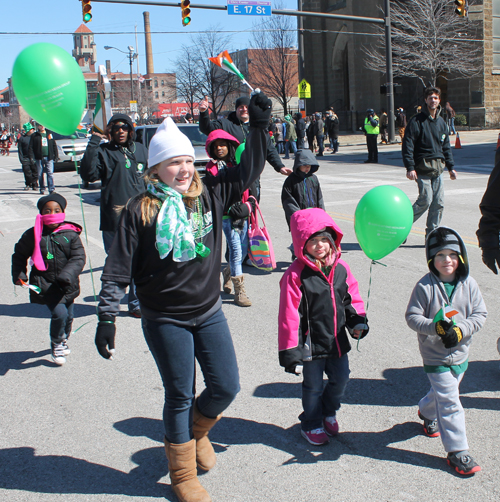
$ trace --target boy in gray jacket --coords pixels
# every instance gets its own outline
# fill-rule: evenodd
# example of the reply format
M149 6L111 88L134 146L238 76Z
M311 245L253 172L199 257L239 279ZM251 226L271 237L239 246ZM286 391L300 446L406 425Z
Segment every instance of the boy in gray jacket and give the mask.
M447 456L447 463L462 475L472 475L482 469L469 454L465 428L465 417L459 394L459 386L468 365L469 346L473 335L483 326L487 315L486 307L476 281L470 275L466 248L458 233L448 227L438 227L429 233L426 243L426 256L430 271L416 285L411 296L405 316L408 326L418 333L419 348L423 361L424 369L431 383L431 388L425 397L420 400L418 413L424 424L424 431L428 437L441 437Z

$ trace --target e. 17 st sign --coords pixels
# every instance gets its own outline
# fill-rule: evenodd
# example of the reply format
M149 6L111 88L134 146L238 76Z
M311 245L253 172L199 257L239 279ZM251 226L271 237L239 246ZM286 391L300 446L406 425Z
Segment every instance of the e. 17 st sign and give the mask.
M227 10L229 15L243 15L266 16L272 16L271 7L271 1L249 0L227 0Z

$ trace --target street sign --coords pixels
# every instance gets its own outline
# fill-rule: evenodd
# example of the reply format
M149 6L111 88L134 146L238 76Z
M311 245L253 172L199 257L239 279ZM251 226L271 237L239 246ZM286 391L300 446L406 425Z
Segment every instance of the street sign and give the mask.
M299 98L310 98L311 96L311 85L304 79L299 83L298 88L298 92Z
M137 112L137 101L130 101L130 111L135 112Z
M227 0L227 10L229 15L239 15L262 16L271 16L271 1L251 0Z
M305 100L303 99L299 99L298 102L299 106L299 110L304 110L305 108Z
M0 107L9 107L10 105L10 103L1 102L0 105Z

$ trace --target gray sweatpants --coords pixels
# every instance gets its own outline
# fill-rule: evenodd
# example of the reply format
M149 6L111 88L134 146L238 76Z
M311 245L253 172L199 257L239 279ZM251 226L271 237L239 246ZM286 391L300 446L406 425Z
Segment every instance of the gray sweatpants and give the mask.
M420 400L419 405L420 413L426 418L430 420L437 419L443 445L446 452L455 452L468 450L468 445L466 436L465 419L464 410L460 401L459 390L459 386L464 374L462 373L457 375L450 371L440 373L426 373L431 383L431 388L427 394Z

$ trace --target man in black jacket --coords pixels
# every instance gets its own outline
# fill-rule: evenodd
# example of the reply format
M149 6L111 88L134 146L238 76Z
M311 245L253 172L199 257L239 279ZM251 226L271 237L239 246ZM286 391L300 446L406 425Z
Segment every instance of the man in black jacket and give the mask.
M120 215L117 209L126 205L131 198L145 191L142 175L147 166L148 151L143 144L134 142L135 132L131 118L124 114L114 114L108 124L106 136L94 132L87 146L80 168L80 175L84 182L93 182L101 179L100 223L105 251L109 252L117 229ZM131 283L128 300L130 313L135 317L141 317L139 304L135 294L135 286ZM107 143L101 143L102 138L111 140Z
M47 131L42 124L38 124L38 131L31 135L29 147L29 158L31 163L36 163L38 180L41 195L45 194L44 172L47 176L47 182L49 193L51 193L55 190L55 186L53 177L54 169L54 163L59 161L57 146L50 131Z
M236 138L240 143L244 142L249 133L249 119L248 106L251 100L246 96L236 99L235 111L230 113L227 119L210 120L208 107L209 105L207 96L199 105L199 128L201 132L207 135L215 129L221 129L227 132ZM269 135L267 146L267 160L275 170L275 171L287 176L292 173L292 169L286 168L282 162L278 153L272 142L271 138Z
M295 126L297 137L297 150L301 150L304 148L306 129L306 125L301 113L300 112L295 115Z
M419 195L413 206L414 222L419 219L422 214L429 210L426 226L426 236L440 224L444 207L444 197L443 176L444 166L448 169L450 177L453 181L457 177L449 141L448 128L446 123L440 115L441 108L440 103L441 90L436 87L429 87L424 90L425 105L421 112L414 116L409 122L404 135L402 146L403 161L407 171L406 175L409 180L416 181L418 185Z
M38 189L38 175L36 163L30 159L29 148L31 137L34 131L34 128L30 122L23 124L23 134L19 137L17 145L18 145L18 153L19 161L21 162L25 180L25 190L29 190L31 187L34 191Z

